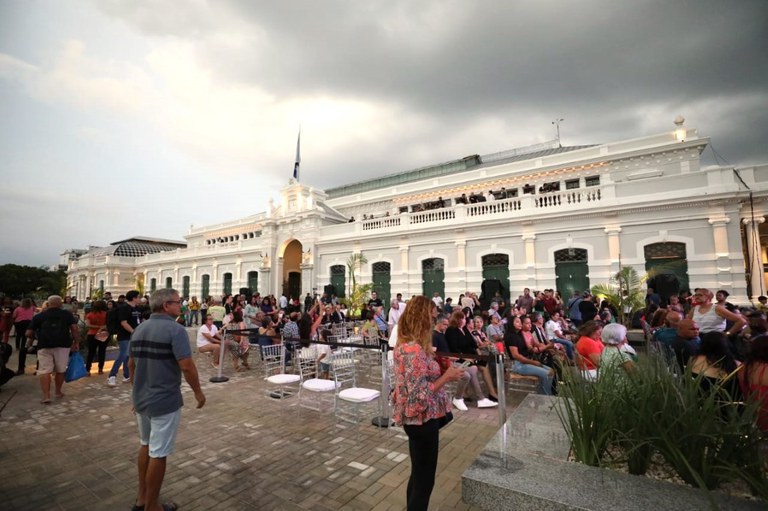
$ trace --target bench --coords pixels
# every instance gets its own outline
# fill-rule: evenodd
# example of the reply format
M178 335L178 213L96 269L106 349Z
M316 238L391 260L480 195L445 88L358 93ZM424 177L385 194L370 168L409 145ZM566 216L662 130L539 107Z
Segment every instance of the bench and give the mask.
M535 376L516 374L518 373L508 372L505 379L506 379L508 390L532 393L532 392L536 392L539 384L539 379Z

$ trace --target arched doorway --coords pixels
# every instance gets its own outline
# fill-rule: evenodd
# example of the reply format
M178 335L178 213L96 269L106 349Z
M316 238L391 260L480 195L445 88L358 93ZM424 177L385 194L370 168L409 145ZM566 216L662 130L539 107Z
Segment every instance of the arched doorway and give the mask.
M422 261L423 289L423 296L432 297L436 291L444 299L444 260L441 258L430 258Z
M646 272L648 273L647 286L653 289L661 298L662 305L667 304L670 296L679 294L680 292L689 290L689 284L687 270L687 256L685 243L677 242L660 242L644 246L645 266Z
M584 291L590 289L588 259L588 251L584 249L572 248L560 250L554 252L556 280L556 288L563 300L567 302L572 295L574 291Z
M297 240L291 240L285 247L283 254L283 272L282 276L283 288L282 290L288 298L300 298L302 290L301 287L301 266L303 248L301 243Z
M483 256L481 260L482 264L483 278L480 300L483 309L488 309L491 303L498 294L508 303L510 297L509 270L509 256L506 254L495 253Z

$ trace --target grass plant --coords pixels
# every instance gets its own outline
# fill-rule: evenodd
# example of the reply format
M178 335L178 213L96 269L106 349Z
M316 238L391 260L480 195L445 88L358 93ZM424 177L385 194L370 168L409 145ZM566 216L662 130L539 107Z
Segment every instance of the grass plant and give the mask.
M656 452L660 454L670 468L687 484L709 490L718 488L725 481L744 480L759 497L768 499L768 484L760 434L755 425L757 403L734 402L724 385L717 386L711 393L702 391L702 376L695 377L688 371L681 375L674 374L664 357L643 357L629 376L620 368L603 370L596 382L588 383L576 373L565 373L566 384L561 387L557 411L572 445L572 453L577 461L593 466L606 466L618 461L627 461L630 473L638 475L646 473ZM611 459L608 453L618 453L619 459Z

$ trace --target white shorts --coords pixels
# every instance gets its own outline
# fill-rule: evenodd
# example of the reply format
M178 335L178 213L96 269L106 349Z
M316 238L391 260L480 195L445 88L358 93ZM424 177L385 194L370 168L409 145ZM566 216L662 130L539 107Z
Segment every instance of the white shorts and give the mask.
M68 365L71 349L58 347L59 348L43 348L38 350L37 355L39 366L36 374L41 375L54 373L65 373Z
M177 411L160 416L152 417L136 413L138 428L139 428L140 442L142 446L149 446L149 456L152 458L165 458L173 452L177 431L181 415L181 407Z

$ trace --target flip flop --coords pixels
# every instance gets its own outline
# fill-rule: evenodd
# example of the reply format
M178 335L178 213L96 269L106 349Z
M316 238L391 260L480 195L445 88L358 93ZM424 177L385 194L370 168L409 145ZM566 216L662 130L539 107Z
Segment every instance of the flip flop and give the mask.
M174 511L178 510L178 505L175 503L172 502L168 503L163 503L162 505L163 511Z
M51 404L51 400L49 399L43 399L39 402L42 404Z
M63 394L57 394L54 396L58 399L60 399L64 397L66 396Z
M145 507L144 505L139 506L139 505L134 504L131 511L144 511Z

